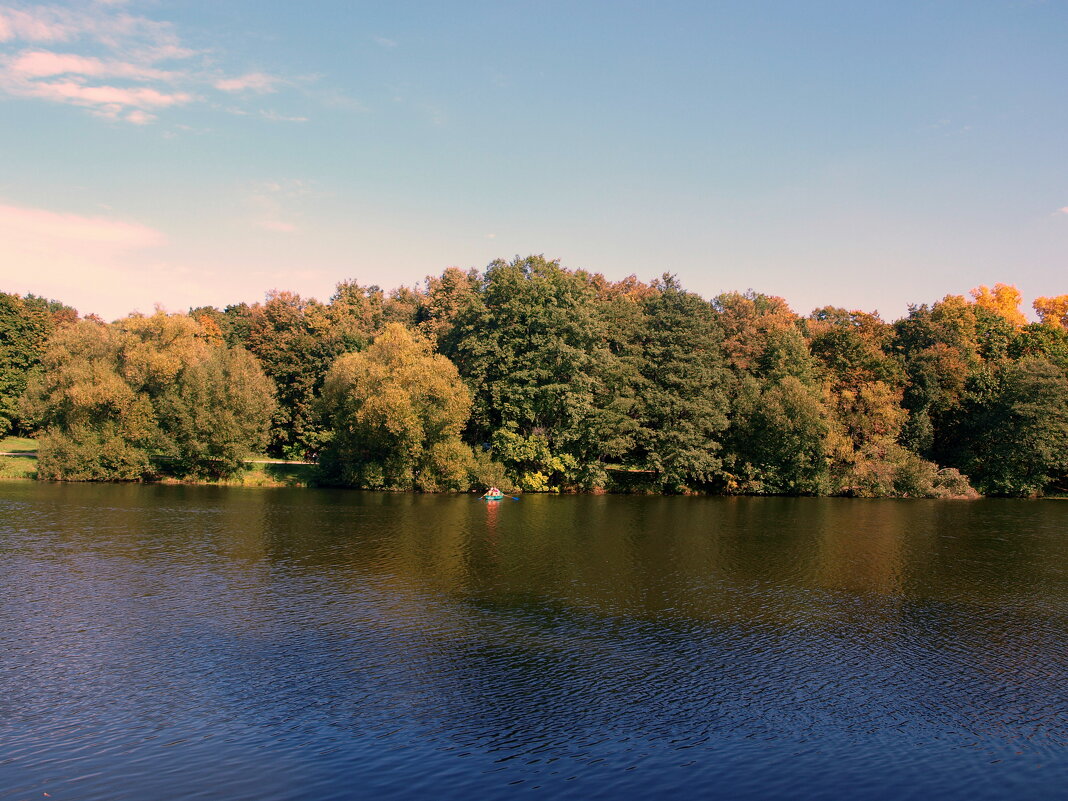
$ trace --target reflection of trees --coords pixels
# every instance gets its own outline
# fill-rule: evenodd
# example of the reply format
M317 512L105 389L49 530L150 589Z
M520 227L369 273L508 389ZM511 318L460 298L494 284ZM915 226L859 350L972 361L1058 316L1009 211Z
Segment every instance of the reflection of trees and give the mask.
M469 497L326 491L142 486L14 485L3 492L25 497L30 505L3 542L9 586L28 585L42 621L33 670L45 675L75 651L77 673L120 682L147 676L174 696L177 688L231 718L391 732L398 718L483 746L538 742L577 756L593 754L604 731L692 741L711 732L774 732L779 724L802 730L830 726L868 732L884 725L943 727L990 736L1065 735L1055 714L1068 681L1062 646L1066 508L1055 503L886 501L770 498L539 496L499 505L492 526L486 504ZM6 613L5 626L34 611L24 604Z

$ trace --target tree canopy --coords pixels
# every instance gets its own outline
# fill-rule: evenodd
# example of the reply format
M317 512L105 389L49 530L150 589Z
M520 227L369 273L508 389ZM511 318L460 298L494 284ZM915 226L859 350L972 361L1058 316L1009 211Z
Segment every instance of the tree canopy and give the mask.
M259 303L195 308L187 315L132 315L109 325L35 296L0 295L0 431L40 434L41 477L107 479L221 475L237 470L244 453L265 446L273 457L318 459L321 481L363 487L458 490L489 483L532 491L627 489L651 492L952 496L972 495L966 474L987 494L1030 495L1067 490L1063 458L1064 377L1068 371L1067 294L1040 298L1033 304L1041 322L1026 322L1016 286L998 283L911 307L906 317L889 324L876 313L825 305L801 317L781 298L752 291L723 293L708 301L687 290L669 273L647 283L633 276L615 281L538 256L493 261L483 271L452 267L416 286L385 290L346 279L326 302L276 290Z
M109 325L84 319L55 333L41 358L43 369L31 379L24 398L24 413L41 430L39 474L42 478L77 480L137 480L161 475L217 477L233 473L251 450L263 447L271 414L275 407L273 388L256 361L245 350L228 348L191 317L159 311L150 316L133 315Z
M366 351L344 354L334 362L326 377L321 405L330 439L323 452L321 463L324 475L330 483L373 488L430 490L467 489L473 456L460 437L471 407L471 397L450 360L432 352L430 343L398 323L389 323Z

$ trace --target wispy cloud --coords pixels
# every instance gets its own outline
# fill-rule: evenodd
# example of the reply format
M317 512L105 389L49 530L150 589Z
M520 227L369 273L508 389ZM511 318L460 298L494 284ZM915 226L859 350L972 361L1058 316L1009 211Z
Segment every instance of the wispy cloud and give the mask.
M139 223L101 216L88 216L0 204L0 231L8 242L32 243L39 249L48 249L65 243L78 246L97 245L121 249L143 248L163 244L165 239L162 233Z
M75 38L79 27L72 12L63 9L44 7L25 9L6 7L0 9L0 41L19 39L36 42L64 42Z
M156 116L147 112L140 110L134 110L126 114L125 119L129 122L136 125L146 125L154 122L157 118Z
M1067 206L1060 208L1057 213L1068 215L1068 206Z
M6 291L36 293L54 297L74 299L81 312L100 312L114 318L136 307L151 311L153 301L166 299L173 303L178 295L176 265L158 263L171 244L162 232L142 223L113 213L88 215L13 204L0 200L0 263L10 267L5 274Z
M274 122L285 122L302 123L307 122L310 118L303 116L289 116L281 114L272 110L261 110L259 115L263 118Z
M393 39L381 36L376 36L372 38L375 43L384 48L390 49L398 47L398 42Z
M282 82L281 78L260 72L252 72L238 77L218 79L214 83L214 87L221 91L232 93L250 91L258 93L270 93L276 91L277 86Z
M17 87L10 87L11 92L22 96L69 103L88 108L100 115L112 118L124 117L133 122L146 123L146 109L159 109L190 102L194 96L183 92L168 93L145 87L129 88L106 85L88 86L72 80L46 82L42 81L31 82Z
M149 65L114 60L108 61L93 57L44 51L25 51L7 61L7 69L11 74L28 79L33 79L65 75L74 75L86 77L113 77L124 78L136 81L172 81L181 77L181 73L156 68Z
M185 44L172 24L129 13L123 0L97 0L75 6L0 2L0 41L23 48L0 57L0 94L83 107L96 115L142 125L152 122L161 110L212 100L212 94L267 94L293 82L261 71L248 71L235 75L220 74L214 64L221 56L216 52L209 54ZM275 112L260 112L265 119L298 120Z
M173 26L169 23L127 13L115 8L116 4L99 3L78 7L29 3L0 4L0 41L17 40L36 43L63 43L79 41L92 42L110 49L123 50L141 49L147 56L156 53L160 57L174 57L192 54L182 47Z

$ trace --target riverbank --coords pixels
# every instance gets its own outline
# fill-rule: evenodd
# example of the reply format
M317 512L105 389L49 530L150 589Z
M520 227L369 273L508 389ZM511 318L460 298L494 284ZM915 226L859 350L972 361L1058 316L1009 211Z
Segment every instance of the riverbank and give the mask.
M31 438L17 437L0 438L0 480L32 480L37 478L37 450L36 441Z
M226 479L187 479L163 478L153 483L175 485L194 485L263 488L304 488L317 486L317 466L315 462L276 460L262 455L245 461L245 468L240 474ZM8 437L0 440L0 481L24 481L37 479L37 444L33 438ZM653 480L655 472L614 465L607 468L609 482L606 487L580 494L660 495ZM947 496L943 499L962 500L983 497L977 494ZM1065 499L1065 494L1055 494L1043 497ZM912 496L879 496L884 497L916 497Z
M181 480L168 478L157 482L163 484L188 484L245 487L307 487L312 485L316 464L308 462L292 462L262 458L246 460L244 472L232 478L216 480L205 479ZM0 481L16 481L37 480L37 445L35 439L20 437L0 438Z
M207 479L185 480L166 478L156 482L161 484L230 486L239 487L312 487L316 467L315 463L256 460L246 461L244 472L232 478L215 480Z

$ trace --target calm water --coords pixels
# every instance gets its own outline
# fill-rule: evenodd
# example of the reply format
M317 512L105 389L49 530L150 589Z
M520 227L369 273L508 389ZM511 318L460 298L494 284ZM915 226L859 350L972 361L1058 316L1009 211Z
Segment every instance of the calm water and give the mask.
M469 498L317 491L0 483L0 799L98 799L593 798L1038 798L1064 797L1068 782L1068 502L962 502L532 496L491 506Z

